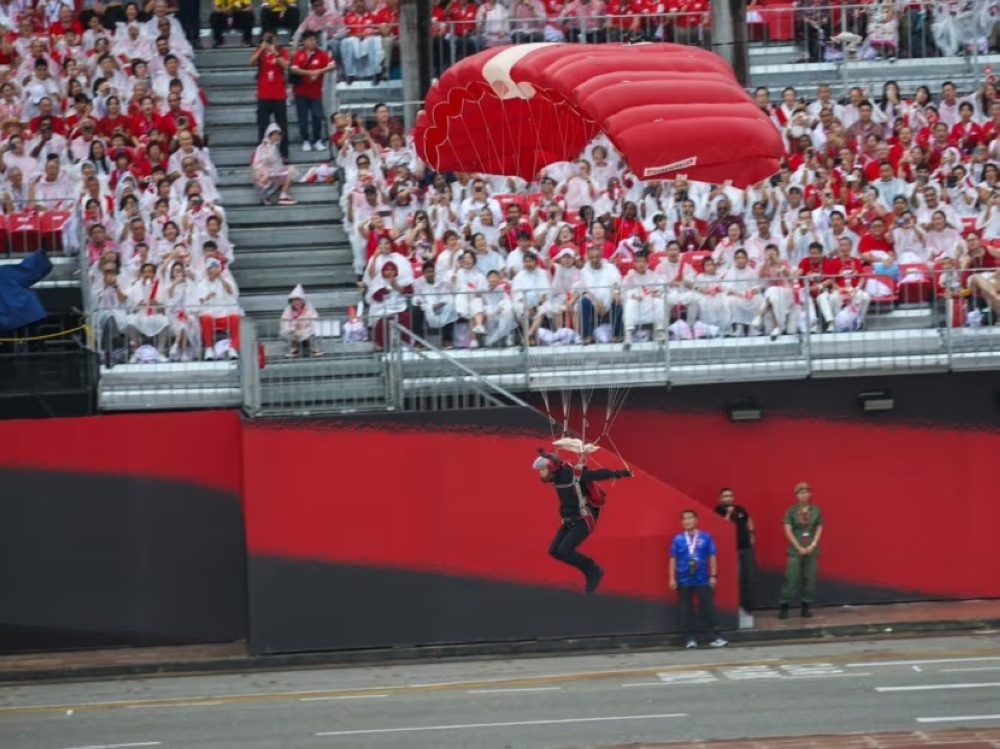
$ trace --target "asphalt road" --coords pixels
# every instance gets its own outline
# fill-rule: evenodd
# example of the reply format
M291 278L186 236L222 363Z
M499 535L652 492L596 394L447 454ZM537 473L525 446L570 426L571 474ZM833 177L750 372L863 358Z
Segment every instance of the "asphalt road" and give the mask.
M0 689L0 746L4 749L126 749L133 747L194 747L208 749L334 749L363 747L367 749L567 749L639 742L717 739L1000 726L1000 635L985 634L957 637L651 653L320 670L9 687Z

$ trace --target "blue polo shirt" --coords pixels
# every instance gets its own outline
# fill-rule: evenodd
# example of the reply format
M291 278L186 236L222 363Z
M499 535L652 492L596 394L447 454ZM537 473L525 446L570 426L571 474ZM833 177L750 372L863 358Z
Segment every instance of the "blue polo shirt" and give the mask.
M675 537L671 549L671 557L676 560L677 576L677 581L679 585L687 587L700 587L709 585L710 577L710 558L716 555L716 545L710 534L698 529L692 537L684 532ZM693 557L698 562L697 571L692 574L690 561Z

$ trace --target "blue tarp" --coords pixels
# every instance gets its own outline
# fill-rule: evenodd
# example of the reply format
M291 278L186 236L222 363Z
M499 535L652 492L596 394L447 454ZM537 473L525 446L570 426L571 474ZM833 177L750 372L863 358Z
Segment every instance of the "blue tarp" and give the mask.
M47 314L37 295L30 287L47 277L53 268L44 250L38 250L17 265L0 265L0 331L13 331L35 323L46 318Z

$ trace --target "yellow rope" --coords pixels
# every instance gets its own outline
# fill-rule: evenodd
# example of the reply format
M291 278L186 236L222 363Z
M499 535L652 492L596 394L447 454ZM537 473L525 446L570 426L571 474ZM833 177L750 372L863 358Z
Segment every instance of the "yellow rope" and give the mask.
M90 333L90 326L85 324L69 330L61 331L57 333L41 336L22 338L0 338L0 343L24 343L33 342L56 339L74 334L83 331L87 331L89 337Z

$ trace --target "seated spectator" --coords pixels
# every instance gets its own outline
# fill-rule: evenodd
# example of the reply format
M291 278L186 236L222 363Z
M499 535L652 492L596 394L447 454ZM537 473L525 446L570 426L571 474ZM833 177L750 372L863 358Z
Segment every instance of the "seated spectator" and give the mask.
M750 265L747 251L741 247L734 252L731 266L723 272L722 277L725 292L728 296L732 312L733 333L738 336L760 333L760 327L755 328L754 323L759 317L763 303L763 298L761 294L759 272Z
M255 152L252 163L254 171L254 181L264 205L293 205L297 202L289 194L297 172L294 167L285 164L280 153L280 144L284 136L279 126L273 123L266 128L264 139Z
M280 27L292 32L299 26L300 19L299 10L295 0L269 0L262 4L261 15L261 27L263 33L276 33Z
M655 340L664 340L667 315L666 302L662 277L649 270L649 255L644 249L634 255L634 266L625 277L622 283L622 291L625 343L626 347L631 345L635 331L640 326L653 325Z
M422 275L413 282L414 292L411 308L413 329L419 337L426 338L428 329L440 331L442 347L447 351L454 347L454 327L458 317L455 305L454 286L445 278L438 278L435 263L429 260L423 263L421 267Z
M365 296L369 306L369 323L373 330L374 347L376 351L384 351L390 332L390 323L395 321L404 329L409 328L411 323L409 312L408 298L413 292L413 287L408 278L400 280L399 267L393 260L382 265L379 274L369 282Z
M511 282L511 295L513 299L513 311L517 317L519 328L524 333L526 345L535 345L537 332L546 321L552 310L549 304L551 289L549 273L538 266L538 258L535 252L529 250L522 258L522 268L514 276Z
M369 79L376 84L381 81L385 54L381 33L375 17L368 9L364 0L355 0L351 10L344 15L344 24L347 34L341 41L340 49L345 75L345 80L348 85L359 79Z
M255 21L252 0L213 0L213 10L210 14L209 21L215 47L219 47L225 44L224 33L230 28L241 33L243 46L252 47L252 34ZM322 5L322 0L315 0L314 5L317 1Z
M580 308L581 332L584 344L589 344L595 342L595 329L604 324L610 325L612 341L621 342L623 338L623 320L621 302L621 288L622 278L616 266L605 259L600 246L592 245L587 252L587 261L581 271L580 288Z
M156 277L156 266L150 262L141 266L139 278L130 289L128 296L129 313L127 321L128 333L134 350L128 363L138 363L144 339L152 339L157 362L166 362L169 320L164 313L160 280Z
M199 310L199 317L205 360L210 361L216 358L215 346L217 333L224 332L228 335L229 345L225 354L231 359L239 358L240 336L240 322L239 291L234 279L223 277L221 262L213 259L206 263L205 276L197 293Z
M200 326L198 319L198 285L194 272L187 268L180 262L175 262L169 265L167 278L161 298L169 323L170 331L173 341L167 354L172 361L189 362L196 358L201 349Z
M319 346L318 327L319 315L315 308L307 299L303 287L299 283L288 296L288 304L282 314L280 335L283 340L289 342L290 347L286 357L295 358L308 354L314 357L320 357L323 353Z
M795 295L794 284L794 271L789 262L781 259L778 248L774 243L765 248L765 259L760 271L760 277L764 285L763 304L757 318L751 323L751 327L769 329L771 339L775 340L784 333L795 334L799 328L799 311L800 307Z

